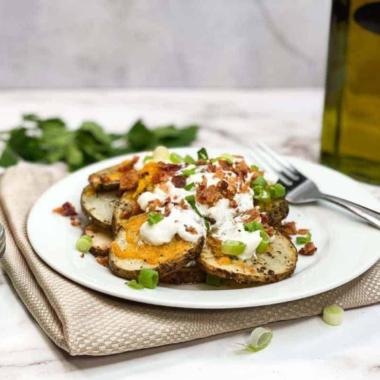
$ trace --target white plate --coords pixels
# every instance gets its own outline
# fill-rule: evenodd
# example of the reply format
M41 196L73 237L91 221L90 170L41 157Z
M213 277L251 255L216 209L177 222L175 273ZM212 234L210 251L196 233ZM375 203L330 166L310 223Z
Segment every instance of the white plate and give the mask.
M213 288L206 285L160 286L153 290L134 290L125 285L125 281L115 276L106 268L98 264L89 253L83 259L75 248L76 241L81 235L81 228L71 226L68 219L53 213L53 209L69 201L80 211L80 195L89 175L94 172L120 162L126 157L118 157L89 166L65 178L45 192L32 209L28 219L27 229L29 238L37 254L50 266L58 272L70 279L89 288L121 298L151 304L175 307L209 309L238 308L273 304L300 299L321 293L339 286L357 277L373 265L380 257L380 251L372 248L380 246L380 231L342 210L326 204L298 206L291 206L291 213L286 220L295 220L301 228L311 228L314 242L319 249L313 257L300 257L295 272L292 277L278 283L263 286L240 289ZM317 183L321 190L365 205L380 211L380 203L359 184L346 176L324 167L293 158L293 163L303 172ZM180 154L196 155L196 148L177 149ZM209 149L210 156L217 156L224 152L216 149ZM249 152L239 151L249 160Z

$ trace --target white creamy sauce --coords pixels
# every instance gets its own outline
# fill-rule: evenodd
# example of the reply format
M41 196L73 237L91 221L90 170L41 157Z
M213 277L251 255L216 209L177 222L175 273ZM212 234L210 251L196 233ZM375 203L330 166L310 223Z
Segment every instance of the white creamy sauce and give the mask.
M269 185L273 185L278 182L278 178L279 179L277 175L273 173L269 172L265 171L267 172L264 172L264 176L263 176L266 181Z
M178 205L185 197L197 194L194 187L190 192L182 188L176 188L170 180L165 185L167 193L157 186L153 192L144 192L137 200L142 210L147 212L149 202L156 199L164 203L169 197L172 203L170 214L157 224L151 225L147 222L142 225L140 232L142 239L149 244L160 245L171 242L176 234L185 241L194 242L207 233L203 219L189 206L189 210L184 210ZM234 196L234 200L237 204L236 208L230 207L230 201L224 198L219 200L213 207L207 205L196 203L196 207L203 216L214 219L215 223L210 227L214 230L211 235L222 241L235 240L242 242L246 245L243 254L239 255L239 259L246 260L256 257L256 250L261 241L260 231L250 232L244 230L244 219L240 216L253 208L253 192L250 188L244 193L238 193ZM215 185L221 180L215 177L215 173L206 172L207 166L188 165L182 169L196 171L193 175L187 176L186 185L193 183L199 185L206 178L207 186ZM271 174L267 173L263 176L269 184L277 183L277 178ZM236 176L234 172L225 171L224 176ZM156 210L163 213L165 209ZM181 175L181 171L177 171L177 175ZM249 176L246 181L251 181ZM273 236L271 242L275 241ZM219 167L219 163L214 164Z

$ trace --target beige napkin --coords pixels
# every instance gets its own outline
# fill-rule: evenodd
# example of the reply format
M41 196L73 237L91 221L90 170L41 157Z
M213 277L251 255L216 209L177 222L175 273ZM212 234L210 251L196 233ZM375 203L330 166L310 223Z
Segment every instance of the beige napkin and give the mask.
M22 300L44 331L57 345L66 350L72 355L104 355L188 341L278 321L295 319L320 314L324 306L335 303L347 308L369 305L380 301L380 263L352 282L324 294L301 300L277 305L244 309L218 310L190 310L152 306L117 299L88 289L74 283L58 274L42 262L34 252L28 240L26 232L26 223L29 210L40 195L50 186L65 175L63 168L27 165L8 169L1 179L0 188L0 221L4 224L7 234L7 250L2 263L15 288Z

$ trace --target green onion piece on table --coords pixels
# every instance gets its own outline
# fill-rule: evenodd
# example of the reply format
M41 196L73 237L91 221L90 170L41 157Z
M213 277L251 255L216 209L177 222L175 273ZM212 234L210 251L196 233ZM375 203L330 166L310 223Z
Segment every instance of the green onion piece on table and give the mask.
M135 280L132 280L128 282L127 281L126 285L131 288L136 290L140 290L144 289L144 286L140 284Z
M138 283L144 287L149 289L153 289L157 286L159 279L159 275L157 271L149 269L143 268L145 269L142 269L138 277Z
M222 279L219 277L209 274L207 274L206 277L206 284L212 286L218 287L222 286Z
M245 346L246 350L250 352L258 352L266 348L270 343L273 337L273 333L269 328L259 327L252 331L249 342L249 345Z
M150 212L147 220L150 225L154 225L160 222L164 219L164 216L162 214L153 212Z
M91 237L87 236L88 235L84 235L80 238L79 238L76 244L76 249L80 252L85 253L89 251L92 246L92 241Z
M340 307L336 305L332 305L325 308L324 308L323 312L323 316L322 318L325 323L330 325L333 326L338 326L342 324L344 317L344 310Z
M237 256L241 255L244 251L246 247L246 244L240 241L234 240L229 240L222 243L221 252L228 255Z
M310 233L308 233L306 237L300 236L297 237L296 240L297 245L304 245L310 242L311 241L311 237L312 237Z

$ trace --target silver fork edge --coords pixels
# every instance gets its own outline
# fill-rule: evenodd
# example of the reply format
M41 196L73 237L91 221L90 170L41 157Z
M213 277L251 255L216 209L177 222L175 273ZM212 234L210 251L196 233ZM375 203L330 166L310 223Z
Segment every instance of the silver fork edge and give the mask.
M262 143L258 143L255 148L256 158L258 155L261 159L261 163L265 161L272 171L276 172L280 178L280 182L284 185L287 190L287 200L291 203L297 204L306 203L311 203L320 200L331 202L344 208L364 219L375 227L380 228L380 213L350 201L331 195L322 193L318 188L316 184L299 171L296 167L286 160L278 155ZM265 168L266 164L261 167Z

